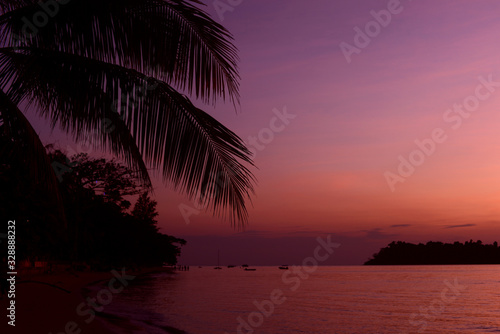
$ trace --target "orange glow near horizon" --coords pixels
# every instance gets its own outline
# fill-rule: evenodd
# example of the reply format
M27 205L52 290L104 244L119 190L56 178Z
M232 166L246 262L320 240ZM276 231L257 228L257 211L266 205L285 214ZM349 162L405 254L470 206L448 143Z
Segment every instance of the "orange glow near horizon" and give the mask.
M404 9L360 53L353 54L349 64L338 46L342 42L353 44L354 27L362 26L372 19L369 11L385 9L388 1L361 2L318 0L314 7L303 1L274 4L263 1L245 2L226 15L222 24L232 32L241 57L241 113L235 113L230 105L219 104L214 108L202 107L235 132L248 144L270 125L275 114L272 109L283 110L294 116L256 152L255 163L259 169L254 171L257 178L256 194L248 205L250 220L246 230L266 232L272 235L328 233L360 237L367 242L400 240L424 242L434 238L444 241L480 239L487 243L500 239L500 42L499 1L443 1L402 1ZM155 177L155 198L158 202L160 226L165 233L182 236L231 235L238 233L229 223L203 213L191 215L188 225L179 210L179 205L195 206L184 197L165 188L160 179ZM435 129L442 129L443 142L438 143L410 175L395 183L392 192L384 174L390 172L397 176L401 156L407 160L418 147L415 142L431 138ZM458 112L447 112L477 94L477 87L489 78L492 84L480 88L481 99L477 107L458 119ZM216 18L215 10L209 5L206 9Z

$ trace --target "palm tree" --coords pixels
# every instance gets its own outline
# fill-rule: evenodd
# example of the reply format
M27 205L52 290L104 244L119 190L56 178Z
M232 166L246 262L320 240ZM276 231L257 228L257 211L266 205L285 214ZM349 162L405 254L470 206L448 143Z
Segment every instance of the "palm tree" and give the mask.
M0 131L8 138L18 155L23 155L32 168L33 178L46 181L45 185L55 191L57 182L44 147L34 127L25 116L26 110L36 110L38 115L72 135L75 141L87 140L96 147L111 152L124 160L132 169L140 174L143 185L152 188L148 168L161 171L165 183L206 205L217 216L229 217L232 224L245 225L248 217L245 202L253 191L254 177L246 165L252 165L251 154L239 137L193 103L185 94L214 106L218 100L230 100L237 110L239 103L237 60L237 51L227 30L199 8L202 3L197 0L64 0L0 0Z

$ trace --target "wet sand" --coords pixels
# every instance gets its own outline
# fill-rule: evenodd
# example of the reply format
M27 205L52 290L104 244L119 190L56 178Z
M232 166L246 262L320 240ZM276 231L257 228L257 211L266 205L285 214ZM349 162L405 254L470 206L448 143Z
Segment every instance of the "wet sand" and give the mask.
M10 333L75 334L83 334L130 333L141 332L141 328L136 328L124 319L115 318L105 313L106 303L112 301L112 296L125 288L132 281L130 277L161 271L169 271L164 268L149 268L138 271L131 271L124 269L118 269L113 272L76 272L63 270L48 274L42 274L34 272L18 272L15 294L16 317L15 322L15 327L8 325L7 308L11 300L4 295L0 301L1 316L0 333ZM94 298L99 297L95 302L87 300L91 297L85 296L86 287L98 284L103 287ZM98 312L94 312L95 309L102 312L100 317Z

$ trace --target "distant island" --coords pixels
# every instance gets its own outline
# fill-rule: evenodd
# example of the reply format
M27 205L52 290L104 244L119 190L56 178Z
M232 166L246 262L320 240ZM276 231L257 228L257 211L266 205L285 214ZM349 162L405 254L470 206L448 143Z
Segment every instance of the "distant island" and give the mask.
M388 246L383 248L370 259L363 264L366 265L408 265L457 264L500 264L500 249L496 240L492 245L484 244L479 240L475 242L471 240L464 243L456 242L452 243L446 243L429 241L425 244L415 244L399 241L393 241Z

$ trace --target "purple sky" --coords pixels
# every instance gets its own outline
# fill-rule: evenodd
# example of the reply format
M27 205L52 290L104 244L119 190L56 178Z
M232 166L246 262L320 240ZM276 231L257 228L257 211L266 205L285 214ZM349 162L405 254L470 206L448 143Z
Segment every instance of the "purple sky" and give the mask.
M387 1L320 0L310 1L245 0L219 17L213 5L227 1L207 2L206 10L232 32L240 52L241 94L241 112L235 113L230 103L204 108L249 143L249 136L260 138L255 146L258 186L250 209L250 222L246 232L235 231L229 224L203 212L189 216L189 225L178 208L195 207L187 198L164 188L159 177L155 180L162 232L185 238L189 241L180 262L186 264L210 264L216 261L217 248L221 249L221 264L264 264L299 263L313 251L317 236L330 235L342 245L327 264L360 264L392 240L416 242L480 239L487 243L499 240L500 206L500 84L494 85L500 78L500 2L494 0L466 1ZM387 10L388 6L395 12L386 26L372 31L369 45L358 48L348 62L340 47L343 42L355 47L355 27L365 31L366 24L374 20L371 11ZM430 154L424 156L414 153L413 157L418 163L411 175L402 177L398 171L402 158L408 160L419 146L414 142L432 138L435 129L441 130L441 142L435 142ZM479 102L460 114L450 108L468 102ZM285 108L290 117L284 121L276 118L276 113L283 114ZM386 173L400 178L391 186ZM481 83L487 80L494 82L488 86ZM47 142L54 141L53 137L45 136Z

